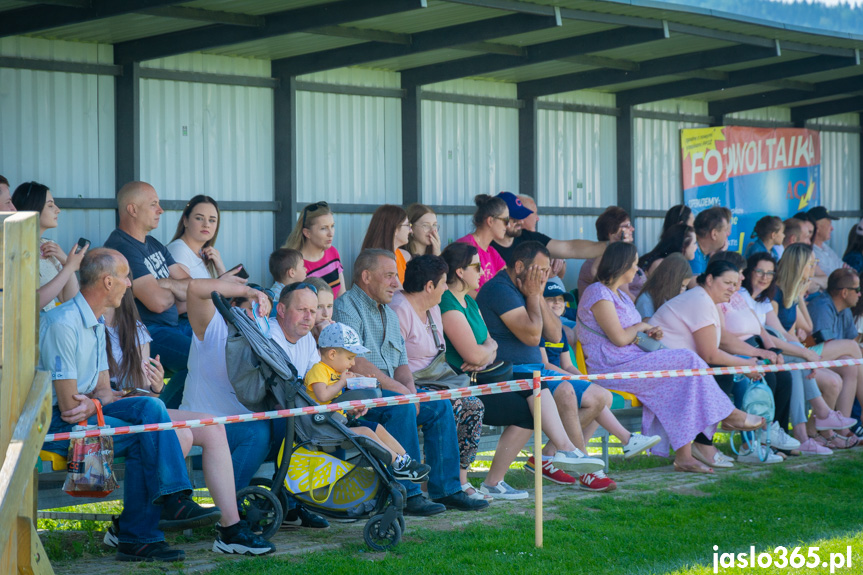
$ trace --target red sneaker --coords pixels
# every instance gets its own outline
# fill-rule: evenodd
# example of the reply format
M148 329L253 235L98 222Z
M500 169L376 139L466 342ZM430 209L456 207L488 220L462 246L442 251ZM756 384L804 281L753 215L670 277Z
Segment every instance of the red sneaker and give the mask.
M597 472L581 475L579 478L579 487L588 491L601 492L607 492L614 491L618 485L602 471L597 471Z
M572 485L576 483L576 478L559 469L554 466L551 460L547 460L542 462L542 474L544 478L561 485ZM531 456L525 465L524 469L532 473L535 473L535 461L533 456Z

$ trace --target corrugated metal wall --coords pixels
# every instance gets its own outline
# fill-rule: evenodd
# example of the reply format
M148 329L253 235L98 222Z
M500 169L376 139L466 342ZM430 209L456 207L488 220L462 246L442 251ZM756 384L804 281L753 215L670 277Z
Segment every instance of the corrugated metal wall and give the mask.
M187 200L198 194L210 195L218 201L273 201L273 109L272 90L266 88L141 79L141 178L154 186L162 199ZM244 263L253 281L268 282L267 261L273 246L273 212L223 212L217 244L226 266ZM198 72L270 77L270 62L199 54L191 54L147 62L142 67ZM153 236L166 244L173 237L180 214L179 210L165 213Z
M503 190L518 192L518 111L512 108L432 101L422 101L422 167L423 203L435 205L472 205L473 196L482 193L495 194ZM512 99L516 98L516 85L465 80L426 85L428 91Z
M114 82L112 77L69 73L0 68L0 172L10 180L13 189L22 182L34 180L49 186L56 197L108 198L114 196ZM5 56L88 63L112 63L111 46L45 40L33 38L12 37L0 39L0 55ZM99 244L115 226L113 212L108 210L62 210L58 229L47 232L46 236L57 240L65 251L82 235Z

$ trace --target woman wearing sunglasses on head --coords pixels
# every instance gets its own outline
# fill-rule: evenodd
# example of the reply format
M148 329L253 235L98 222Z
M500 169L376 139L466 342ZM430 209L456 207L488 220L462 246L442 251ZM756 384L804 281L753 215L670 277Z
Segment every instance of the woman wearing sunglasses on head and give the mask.
M282 247L297 250L302 253L308 277L318 277L324 280L332 289L334 297L339 297L344 283L343 268L338 250L333 246L334 228L334 217L327 203L322 201L304 206L296 225Z
M486 194L475 195L474 201L477 207L472 220L475 227L474 232L456 240L477 247L481 269L481 273L478 284L478 289L505 267L506 263L495 248L491 246L492 241L502 242L506 237L507 226L510 220L508 207L505 201L499 197Z

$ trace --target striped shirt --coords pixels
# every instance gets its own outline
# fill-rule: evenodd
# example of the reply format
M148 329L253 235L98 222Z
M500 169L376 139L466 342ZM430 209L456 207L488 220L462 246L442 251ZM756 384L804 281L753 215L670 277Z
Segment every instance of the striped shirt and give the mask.
M338 297L341 287L340 275L343 271L343 267L338 250L333 245L324 252L323 257L316 261L304 260L304 264L307 271L307 277L317 277L322 279L330 285L333 291L333 296Z

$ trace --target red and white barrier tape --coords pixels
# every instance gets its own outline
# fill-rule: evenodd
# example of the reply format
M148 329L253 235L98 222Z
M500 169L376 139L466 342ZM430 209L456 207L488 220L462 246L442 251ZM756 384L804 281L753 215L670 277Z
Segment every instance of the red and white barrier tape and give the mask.
M444 391L432 391L414 394L350 401L290 409L202 419L96 429L48 434L44 441L63 441L75 438L121 435L167 430L282 418L352 409L363 407L370 408L412 404L424 402L455 399L464 397L520 391L530 391L534 389L532 380L522 379ZM675 370L664 370L583 375L542 377L541 381L574 380L588 381L607 380L640 379L759 373L863 365L863 358L803 363L789 363L778 365L768 365Z

